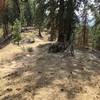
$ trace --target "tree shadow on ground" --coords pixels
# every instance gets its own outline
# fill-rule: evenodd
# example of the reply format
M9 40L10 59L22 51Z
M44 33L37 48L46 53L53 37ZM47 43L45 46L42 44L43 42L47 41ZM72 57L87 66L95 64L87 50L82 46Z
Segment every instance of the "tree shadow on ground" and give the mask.
M5 47L11 42L12 36L11 34L4 39L3 37L1 38L0 39L0 49L4 48Z
M32 98L34 98L35 95L37 95L37 91L38 91L43 88L47 88L51 86L55 87L54 82L57 80L62 81L62 83L56 83L56 85L62 92L65 88L65 93L67 90L67 94L66 94L69 99L68 100L69 100L75 97L75 95L78 93L75 91L81 92L77 90L80 90L75 88L78 87L78 80L79 80L84 83L85 82L91 83L91 78L94 74L96 76L100 75L100 59L97 58L94 54L96 60L93 59L90 59L88 55L86 55L90 53L89 52L82 50L78 50L78 52L76 52L75 57L65 57L63 53L51 54L53 53L48 53L48 49L50 45L51 44L44 44L46 45L42 45L38 46L36 52L31 53L31 55L27 57L28 56L24 56L22 60L20 60L18 61L22 63L22 66L17 68L18 65L16 65L16 70L5 77L11 83L6 85L9 86L14 86L19 84L23 84L20 91L17 94L13 95L9 95L5 96L2 100L9 100L5 98L10 98L10 100L11 100L16 97L17 99L13 99L15 100L28 100L24 98L25 93L30 93ZM66 78L69 82L63 83L63 82ZM69 89L68 88L68 87L73 87ZM74 91L74 93L73 94L72 92ZM72 96L71 97L71 92L72 94ZM63 84L64 86L64 87L62 86ZM66 97L66 100L68 99ZM15 96L18 95L20 96ZM67 87L66 85L67 83ZM89 83L88 85L90 85ZM60 89L59 87L60 85ZM33 100L35 99L31 99ZM76 94L75 93L76 92Z

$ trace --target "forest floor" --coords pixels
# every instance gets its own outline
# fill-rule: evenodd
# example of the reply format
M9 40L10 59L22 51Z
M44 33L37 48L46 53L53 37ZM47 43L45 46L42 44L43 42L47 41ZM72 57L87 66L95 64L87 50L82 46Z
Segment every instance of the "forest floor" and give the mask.
M35 43L31 44L22 44L24 45L24 49L11 43L2 49L0 49L0 100L100 100L100 53L93 52L87 49L85 49L75 50L75 57L65 56L65 53L58 53L54 54L52 53L48 53L48 48L50 44L46 39L40 39L36 37L35 39ZM30 47L34 48L33 49L32 53L25 50Z

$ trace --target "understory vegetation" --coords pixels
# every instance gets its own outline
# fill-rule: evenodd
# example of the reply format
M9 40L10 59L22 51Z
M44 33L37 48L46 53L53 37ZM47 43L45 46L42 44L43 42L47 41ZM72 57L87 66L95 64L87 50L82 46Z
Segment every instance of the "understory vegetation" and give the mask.
M100 0L0 0L0 100L100 100L100 42Z

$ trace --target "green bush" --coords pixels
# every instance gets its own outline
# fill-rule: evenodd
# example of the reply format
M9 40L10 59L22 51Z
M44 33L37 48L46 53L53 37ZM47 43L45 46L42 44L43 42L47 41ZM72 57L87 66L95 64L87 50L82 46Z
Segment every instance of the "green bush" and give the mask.
M21 24L20 20L16 19L13 26L13 40L15 44L16 42L19 46L19 43L21 39Z
M32 47L28 47L27 50L29 52L33 52L33 48Z

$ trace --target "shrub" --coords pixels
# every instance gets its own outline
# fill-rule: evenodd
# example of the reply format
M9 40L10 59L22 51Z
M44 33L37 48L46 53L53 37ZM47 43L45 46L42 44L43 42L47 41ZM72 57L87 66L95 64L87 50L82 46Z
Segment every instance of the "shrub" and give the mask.
M20 20L16 19L13 26L13 40L15 44L16 42L19 46L19 43L21 39L21 24Z
M28 47L27 50L29 52L33 52L33 48L32 47Z

